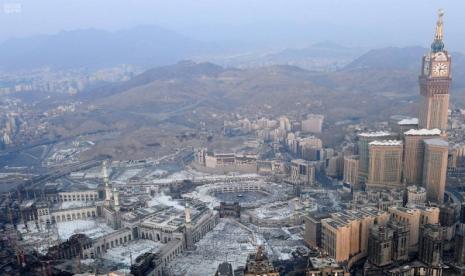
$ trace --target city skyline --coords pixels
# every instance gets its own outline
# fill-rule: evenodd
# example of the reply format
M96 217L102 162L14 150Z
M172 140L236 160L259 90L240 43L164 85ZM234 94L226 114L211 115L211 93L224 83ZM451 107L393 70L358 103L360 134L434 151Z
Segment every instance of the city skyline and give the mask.
M387 7L379 18L373 12L387 6L359 0L331 8L337 1L314 4L311 11L288 12L312 5L297 0L285 11L282 3L266 5L260 0L245 6L244 14L235 21L255 25L246 32L248 36L261 35L275 48L274 35L259 32L261 19L274 16L279 20L289 18L299 23L309 23L308 16L316 14L315 20L326 19L328 11L338 18L328 18L334 25L315 25L315 30L331 35L345 19L347 31L338 35L342 42L348 37L369 48L368 40L399 42L405 37L427 40L428 47L387 48L364 50L323 41L307 48L268 52L259 37L240 51L255 46L256 53L232 54L233 41L209 45L211 52L202 52L203 43L158 28L140 27L111 34L94 30L62 33L56 36L11 41L0 47L0 249L0 266L4 275L38 275L229 276L350 276L459 276L465 273L465 55L450 51L458 25L455 10L450 15L439 8L430 27L429 4L419 7L412 3ZM177 24L192 23L187 29L196 29L199 22L227 22L239 12L230 2L203 1L197 5L184 3L183 10L171 3L153 2L128 7L126 2L117 0L108 12L120 11L143 21L153 6L194 16L182 18ZM101 2L70 3L76 14L69 18L48 18L36 30L53 21L74 25L76 18L93 26L105 23L110 28L125 15L113 13L96 21L90 20L103 7ZM23 16L31 2L7 3L2 6L6 16ZM425 12L414 25L406 23L405 16L414 14ZM59 5L58 1L47 0L36 12ZM390 36L391 26L402 33L397 41ZM295 43L291 35L280 38L285 45ZM420 27L428 36L408 32ZM157 20L173 20L167 12ZM84 16L81 9L95 8ZM218 19L210 15L220 9ZM238 38L230 32L223 37ZM354 34L364 32L364 40ZM306 40L306 32L296 34ZM284 23L281 30L292 29ZM396 22L387 28L386 22Z

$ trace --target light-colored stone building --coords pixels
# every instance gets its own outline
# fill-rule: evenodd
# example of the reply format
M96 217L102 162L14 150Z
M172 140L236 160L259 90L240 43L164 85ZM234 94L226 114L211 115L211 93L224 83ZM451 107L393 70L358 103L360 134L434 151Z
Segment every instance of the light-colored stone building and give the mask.
M435 138L439 137L442 132L438 129L422 129L420 130L412 129L404 133L404 159L403 172L404 180L407 185L421 185L422 181L423 173L424 151L425 146L423 141L426 139Z
M448 147L448 143L441 139L429 139L424 141L425 143L425 153L423 171L423 184L426 189L427 195L427 200L433 202L440 204L444 202L444 195L447 173Z
M421 225L428 224L434 224L439 223L439 208L435 207L412 206L410 207L390 207L389 212L392 218L398 221L404 222L409 225L409 242L411 248L415 248L418 243L419 239L419 230Z
M369 143L369 169L368 180L366 184L367 188L375 188L398 187L401 185L403 149L403 145L402 141L394 140L386 140L382 141L374 141Z
M360 188L359 185L359 156L355 155L350 155L352 156L345 156L344 158L343 175L343 179L344 183L350 184L350 185L354 190L358 190Z
M372 132L360 133L358 136L358 142L357 147L358 145L359 163L359 174L360 182L365 183L368 177L369 167L369 143L378 140L383 140L396 139L397 135L393 133L389 132L381 131L376 132Z

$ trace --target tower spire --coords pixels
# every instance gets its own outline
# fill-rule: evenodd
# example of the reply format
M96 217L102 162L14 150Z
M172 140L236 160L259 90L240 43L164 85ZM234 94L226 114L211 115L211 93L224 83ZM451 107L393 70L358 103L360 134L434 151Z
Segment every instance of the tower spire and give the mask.
M444 11L441 9L439 9L438 12L438 18L436 26L435 40L439 40L442 41L443 39L443 19L442 19L444 15Z
M443 21L444 11L441 9L439 9L438 12L438 19L436 25L436 31L435 33L434 40L431 46L431 50L434 52L438 52L443 50L444 49L443 36Z

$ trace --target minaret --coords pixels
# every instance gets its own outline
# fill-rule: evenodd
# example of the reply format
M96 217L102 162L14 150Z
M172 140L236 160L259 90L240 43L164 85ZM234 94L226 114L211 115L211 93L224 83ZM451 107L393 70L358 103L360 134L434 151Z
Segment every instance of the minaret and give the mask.
M188 204L187 202L184 209L185 217L185 224L187 225L191 223L190 209Z
M449 96L449 90L451 82L451 74L450 69L451 61L451 57L445 49L444 51L443 32L443 20L444 12L439 9L438 18L436 25L436 31L430 52L423 57L422 68L419 80L421 97L419 111L419 129L440 129L444 134L447 130L448 122Z
M191 218L190 209L188 203L186 203L184 211L185 215L185 236L186 248L189 250L193 249L194 245L193 240L192 229Z
M102 172L104 184L105 192L105 200L104 205L107 207L111 206L110 205L112 195L111 192L111 188L109 183L109 179L107 171L107 161L105 160L102 165Z
M119 212L120 210L119 196L119 192L117 188L115 187L113 190L114 209L115 211Z

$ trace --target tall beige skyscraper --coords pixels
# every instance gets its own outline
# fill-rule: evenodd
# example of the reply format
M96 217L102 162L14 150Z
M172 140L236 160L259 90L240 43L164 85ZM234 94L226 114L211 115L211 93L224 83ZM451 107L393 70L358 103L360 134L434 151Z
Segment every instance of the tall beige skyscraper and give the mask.
M344 156L343 175L343 182L351 185L351 186L354 190L358 190L359 188L359 156L355 155L350 155L352 156Z
M365 183L368 177L369 169L369 143L376 140L387 140L396 139L397 135L393 133L383 131L373 132L360 133L358 136L358 142L359 166L359 183Z
M424 141L425 145L424 163L423 170L423 184L426 189L427 193L427 200L433 202L440 204L444 202L444 195L446 180L447 169L448 151L448 142L441 139L435 138L437 139L428 139Z
M404 133L404 155L403 174L404 180L407 185L421 185L422 183L423 172L424 154L424 144L423 142L425 139L436 138L441 134L441 130L437 129L422 129L420 130L412 129Z
M386 140L382 141L374 141L369 143L369 169L368 180L366 184L367 188L371 188L378 187L382 188L389 187L396 187L401 185L401 184L403 149L403 145L402 141L394 140Z
M443 37L443 13L440 9L434 40L431 46L431 51L424 56L422 62L422 70L419 78L421 101L420 99L419 118L419 129L423 128L430 129L437 128L444 132L447 130L448 120L449 96L449 89L451 82L451 57L444 48Z

